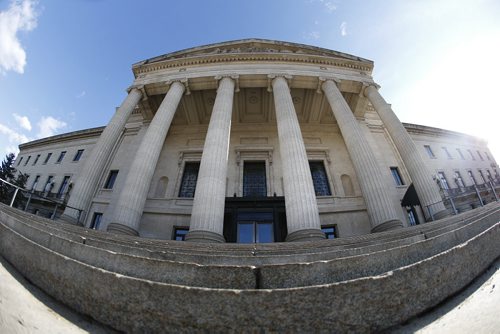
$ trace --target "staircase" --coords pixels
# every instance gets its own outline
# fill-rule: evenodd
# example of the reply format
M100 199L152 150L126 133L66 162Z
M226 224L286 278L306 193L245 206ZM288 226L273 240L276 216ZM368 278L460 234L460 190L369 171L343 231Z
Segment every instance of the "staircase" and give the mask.
M119 330L129 332L233 332L370 332L383 330L417 316L463 288L500 256L500 203L494 202L485 206L437 221L403 229L361 236L314 242L259 244L198 244L185 242L145 239L96 231L39 217L0 204L0 254L29 280L49 294L77 311Z

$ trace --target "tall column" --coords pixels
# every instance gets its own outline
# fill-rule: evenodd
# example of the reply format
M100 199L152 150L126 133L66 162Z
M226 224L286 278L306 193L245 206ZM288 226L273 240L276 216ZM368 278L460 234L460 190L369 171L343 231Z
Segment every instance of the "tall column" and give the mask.
M278 76L273 79L272 84L276 114L281 160L282 158L285 202L288 232L287 241L302 241L324 239L325 237L321 229L319 214L313 183L306 151L302 136L301 131L286 78L282 76Z
M383 98L375 87L371 85L364 89L364 94L369 100L379 115L393 140L409 173L425 214L429 220L431 217L425 208L429 206L433 212L434 216L441 217L447 214L437 187L432 177L432 174L424 162L415 144L406 130L390 106Z
M176 110L186 87L181 83L175 80L171 85L166 95L158 109L146 132L136 153L117 201L110 223L107 228L109 232L132 235L138 235L139 225L153 174L168 131Z
M356 172L367 208L373 232L385 231L402 227L402 223L399 218L397 210L390 196L390 190L385 182L379 166L366 138L363 134L361 129L357 121L342 95L335 82L331 80L327 80L322 84L322 88L328 100L341 132Z
M79 211L69 207L77 208L83 210L87 210L99 181L100 176L108 160L114 146L118 140L123 129L129 117L142 96L140 90L136 88L132 88L127 97L114 115L100 136L91 153L86 160L79 177L75 183L72 191L72 195L68 201L67 206L61 219L72 221L76 220L79 216Z
M194 198L189 231L184 240L194 242L225 242L223 235L223 229L226 187L227 166L231 123L232 110L235 85L235 81L227 76L220 80L216 98L212 112L203 150Z

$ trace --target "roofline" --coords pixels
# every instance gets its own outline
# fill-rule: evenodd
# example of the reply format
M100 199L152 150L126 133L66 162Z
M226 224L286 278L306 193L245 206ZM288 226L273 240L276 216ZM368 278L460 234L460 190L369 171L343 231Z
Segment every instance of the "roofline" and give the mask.
M367 62L373 65L373 61L368 59L346 53L324 48L305 44L274 40L254 38L249 38L245 39L240 39L197 46L180 50L146 59L142 61L137 62L132 65L133 69L140 66L164 60L169 57L174 57L186 53L198 51L207 48L220 47L232 44L243 43L264 43L296 47L327 53L331 53L348 58L354 61Z
M27 149L38 146L51 143L55 141L64 141L71 140L76 137L92 137L100 135L105 128L105 126L100 126L102 127L97 127L70 132L56 135L27 142L19 145L19 150Z

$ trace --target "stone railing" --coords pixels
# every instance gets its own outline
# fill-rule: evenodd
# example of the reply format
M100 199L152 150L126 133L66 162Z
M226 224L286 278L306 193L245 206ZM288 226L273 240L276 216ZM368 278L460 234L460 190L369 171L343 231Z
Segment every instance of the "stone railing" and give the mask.
M398 324L434 306L466 285L489 266L500 254L500 204L492 204L438 221L404 229L356 237L324 241L251 245L231 244L200 244L119 236L43 219L2 205L0 209L0 253L31 281L49 294L78 311L117 329L129 332L200 331L226 332L231 331L269 331L292 332L344 331L367 332L382 330Z

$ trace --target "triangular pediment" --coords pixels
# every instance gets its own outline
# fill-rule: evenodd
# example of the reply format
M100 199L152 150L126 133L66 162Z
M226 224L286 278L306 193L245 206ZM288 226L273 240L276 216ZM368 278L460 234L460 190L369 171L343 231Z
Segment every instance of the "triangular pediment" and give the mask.
M340 52L318 47L302 44L288 42L259 39L244 39L240 40L217 43L181 50L145 60L134 65L137 66L165 61L194 57L217 55L240 54L266 54L291 54L329 57L360 62L366 62L373 63L369 60L352 55Z

